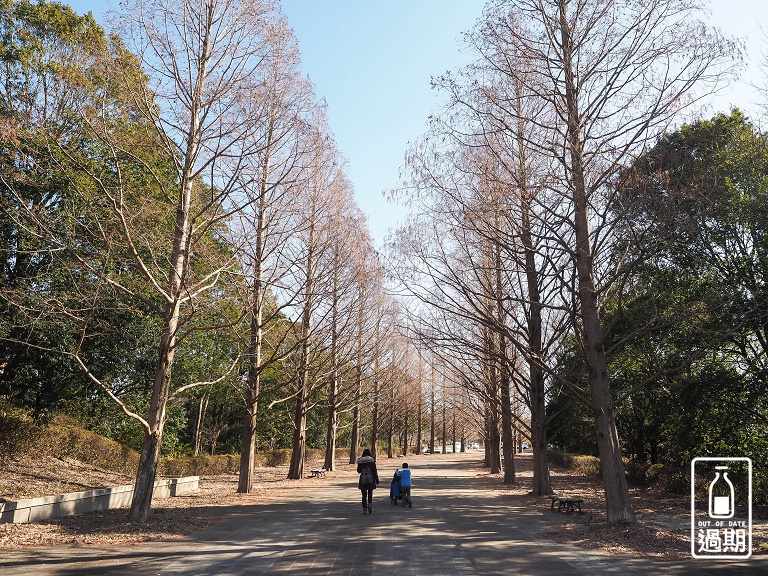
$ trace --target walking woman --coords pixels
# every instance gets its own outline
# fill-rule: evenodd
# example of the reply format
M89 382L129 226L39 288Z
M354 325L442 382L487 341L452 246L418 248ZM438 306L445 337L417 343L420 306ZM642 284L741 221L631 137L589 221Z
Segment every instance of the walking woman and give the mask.
M362 500L363 514L372 514L372 498L373 490L379 482L379 479L374 458L373 458L369 449L365 449L362 455L357 462L357 471L360 475L358 486L362 494Z

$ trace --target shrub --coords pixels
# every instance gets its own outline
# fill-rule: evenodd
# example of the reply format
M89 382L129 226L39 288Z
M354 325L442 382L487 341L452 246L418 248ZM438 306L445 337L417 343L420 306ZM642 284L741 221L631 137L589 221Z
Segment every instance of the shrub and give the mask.
M160 461L158 468L158 474L165 476L172 476L176 477L187 476L206 476L239 473L239 455L203 455L194 457L165 458Z
M97 468L118 473L132 475L138 469L139 453L119 443L74 425L70 420L59 418L54 423L47 426L38 426L23 415L0 413L0 462L14 454L27 454L35 452L60 459L72 459ZM161 458L158 467L158 476L207 476L238 473L240 456L233 455ZM254 455L255 466L280 466L289 464L292 450L280 449ZM321 462L324 458L324 449L307 449L307 464Z
M46 428L39 428L41 443L45 442L44 452L51 456L62 459L70 458L101 469L126 474L134 474L138 467L139 453L121 444L84 429L70 426L51 425Z
M291 449L275 449L267 452L265 458L265 465L271 467L283 466L290 462L291 454Z
M325 460L325 449L307 449L306 454L306 463L312 465L312 464L320 466Z
M0 462L8 458L15 453L24 453L33 450L37 442L38 427L33 424L30 420L26 420L19 417L4 414L0 414Z
M548 450L548 458L550 462L567 468L584 475L595 475L599 476L601 473L599 458L593 456L577 455L567 453L555 450Z
M592 456L577 455L573 457L573 464L572 469L578 473L591 476L601 476L600 458Z
M688 470L673 466L662 464L641 464L633 462L627 462L625 465L625 470L628 482L636 486L653 486L667 492L678 493L686 493L690 492L690 478Z
M266 452L264 456L264 465L271 467L289 465L292 453L292 449L279 449ZM321 465L325 458L325 450L321 449L306 449L305 467L308 465Z
M568 468L571 468L573 465L573 455L563 452L557 450L550 449L548 452L548 458L549 462L558 465Z

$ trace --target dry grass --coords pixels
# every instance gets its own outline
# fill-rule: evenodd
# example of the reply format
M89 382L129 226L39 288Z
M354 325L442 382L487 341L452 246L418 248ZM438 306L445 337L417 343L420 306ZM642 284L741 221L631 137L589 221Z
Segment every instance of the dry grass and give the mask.
M0 502L80 491L103 487L130 484L135 480L133 476L112 472L69 458L58 458L41 455L34 456L24 455L5 460L2 464L3 473L0 477Z

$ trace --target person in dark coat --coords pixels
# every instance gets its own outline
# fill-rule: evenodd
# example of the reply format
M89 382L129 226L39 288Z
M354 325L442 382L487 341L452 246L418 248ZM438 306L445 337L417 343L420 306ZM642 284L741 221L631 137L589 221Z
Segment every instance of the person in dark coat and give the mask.
M357 471L360 475L358 486L362 494L362 500L363 514L372 514L372 498L373 490L379 482L379 479L374 458L373 458L369 449L365 449L362 455L357 462Z

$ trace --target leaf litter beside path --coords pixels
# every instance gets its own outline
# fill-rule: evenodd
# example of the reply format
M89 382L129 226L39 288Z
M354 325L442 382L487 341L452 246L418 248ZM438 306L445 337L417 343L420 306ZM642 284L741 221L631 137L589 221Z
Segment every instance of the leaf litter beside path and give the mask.
M690 501L685 494L671 494L650 488L630 487L630 497L638 521L633 525L608 525L605 509L605 494L600 477L583 475L550 463L551 482L555 492L565 494L579 494L584 500L582 507L583 513L567 513L550 510L551 498L532 496L532 454L524 453L515 456L516 482L510 486L502 484L502 474L490 474L486 467L481 475L485 486L500 493L500 502L513 507L535 508L541 510L545 528L537 534L537 538L601 551L616 555L650 557L667 560L690 559ZM756 518L753 522L753 555L768 555L768 525Z
M558 492L580 494L585 500L582 514L567 514L550 510L550 498L531 496L532 456L528 453L516 456L517 482L511 486L502 485L501 474L491 475L486 467L474 469L482 486L498 492L500 505L540 509L545 528L537 535L540 539L570 544L623 556L644 556L672 560L690 557L689 506L686 495L668 494L647 488L631 488L631 498L639 522L630 526L608 526L605 515L605 497L599 477L580 475L556 466L551 466L552 484ZM202 477L199 490L192 494L155 501L149 519L141 525L128 522L128 509L110 510L26 524L0 524L0 549L34 548L62 545L103 546L131 545L143 542L183 538L219 521L225 508L277 498L287 494L296 486L322 485L328 478L309 478L287 481L287 466L271 468L257 468L254 493L237 495L237 475ZM52 459L32 462L20 461L4 470L0 483L0 499L6 500L130 483L132 478L87 467L79 463ZM768 528L765 523L756 519L753 525L753 554L768 554ZM341 464L330 476L356 476L355 465Z
M287 480L288 466L257 468L253 492L249 494L237 494L238 477L234 474L200 478L200 488L192 494L155 500L148 520L142 524L130 523L127 508L108 510L24 524L0 524L0 549L14 549L63 545L104 546L129 545L152 541L178 539L197 532L221 520L223 508L253 503L283 496L296 486L311 486L323 482L322 478L305 478L301 480ZM0 501L41 496L132 483L132 478L85 466L79 463L46 458L38 461L18 460L4 469L0 483ZM343 464L334 475L356 474L353 465Z

